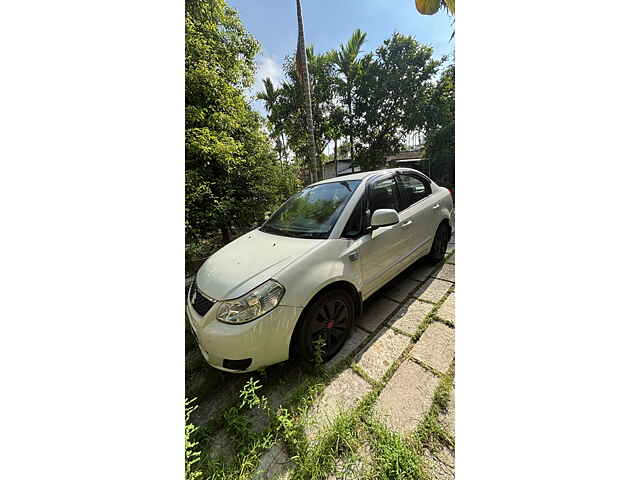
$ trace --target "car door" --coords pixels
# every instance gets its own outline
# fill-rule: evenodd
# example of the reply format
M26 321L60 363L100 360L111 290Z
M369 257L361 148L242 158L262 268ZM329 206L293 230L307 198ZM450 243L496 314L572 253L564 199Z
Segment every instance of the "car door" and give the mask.
M434 209L434 197L432 193L431 183L427 179L415 174L407 173L400 173L397 177L401 198L402 206L402 214L405 220L405 224L409 224L408 230L410 233L409 245L411 253L417 252L431 243L434 234L437 227L436 222L436 217Z
M386 227L380 227L374 230L370 229L370 220L376 209L390 209L399 210L401 203L397 184L394 177L390 175L373 181L367 188L365 212L365 228L366 234L363 238L360 250L361 267L363 286L363 293L365 297L369 295L392 277L400 267L400 262L408 253L410 236L403 224L402 214L398 224Z

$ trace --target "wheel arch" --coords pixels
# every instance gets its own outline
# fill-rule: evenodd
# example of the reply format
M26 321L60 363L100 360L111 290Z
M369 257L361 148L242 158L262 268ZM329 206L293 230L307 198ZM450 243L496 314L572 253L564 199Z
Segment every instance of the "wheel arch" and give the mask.
M289 358L292 358L294 351L294 340L301 325L302 320L309 307L313 304L316 299L327 291L335 289L340 289L346 291L353 299L355 307L355 320L362 314L363 306L362 294L352 283L346 280L336 280L326 285L316 292L306 304L299 316L293 331L289 340Z

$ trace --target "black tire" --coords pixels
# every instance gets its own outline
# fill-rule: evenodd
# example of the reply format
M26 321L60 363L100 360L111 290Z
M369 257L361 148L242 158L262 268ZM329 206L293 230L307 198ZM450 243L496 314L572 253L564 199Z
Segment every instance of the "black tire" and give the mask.
M295 351L308 361L312 363L316 361L316 348L314 342L317 342L318 338L323 338L325 342L325 347L321 358L324 363L334 357L340 350L350 335L355 317L355 306L351 295L342 289L335 289L326 292L317 297L305 311L296 330L295 341Z
M446 255L446 251L447 247L450 237L450 231L447 225L441 222L437 230L429 253L426 257L428 261L436 263L442 261Z

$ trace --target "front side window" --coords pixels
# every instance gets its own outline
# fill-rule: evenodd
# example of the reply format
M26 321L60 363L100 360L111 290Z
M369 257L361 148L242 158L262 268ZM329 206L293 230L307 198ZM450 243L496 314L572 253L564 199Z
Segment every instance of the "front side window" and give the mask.
M328 238L330 233L351 196L359 184L360 180L345 181L325 183L309 187L294 195L261 227L261 231L281 235L304 238Z
M371 214L380 209L393 209L399 212L399 202L397 190L397 186L393 178L388 178L386 179L379 180L372 184L369 194L369 209Z
M432 193L430 185L426 182L414 176L401 174L397 177L403 202L403 209L408 207L418 202Z

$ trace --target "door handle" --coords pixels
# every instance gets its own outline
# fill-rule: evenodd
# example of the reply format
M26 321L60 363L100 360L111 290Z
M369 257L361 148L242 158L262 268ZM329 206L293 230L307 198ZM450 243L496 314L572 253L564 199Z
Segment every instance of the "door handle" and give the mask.
M411 220L401 225L401 228L406 229L408 229L412 223L412 221Z
M432 208L433 210L434 208L434 210L439 208L440 206L439 202L438 204L434 205Z

